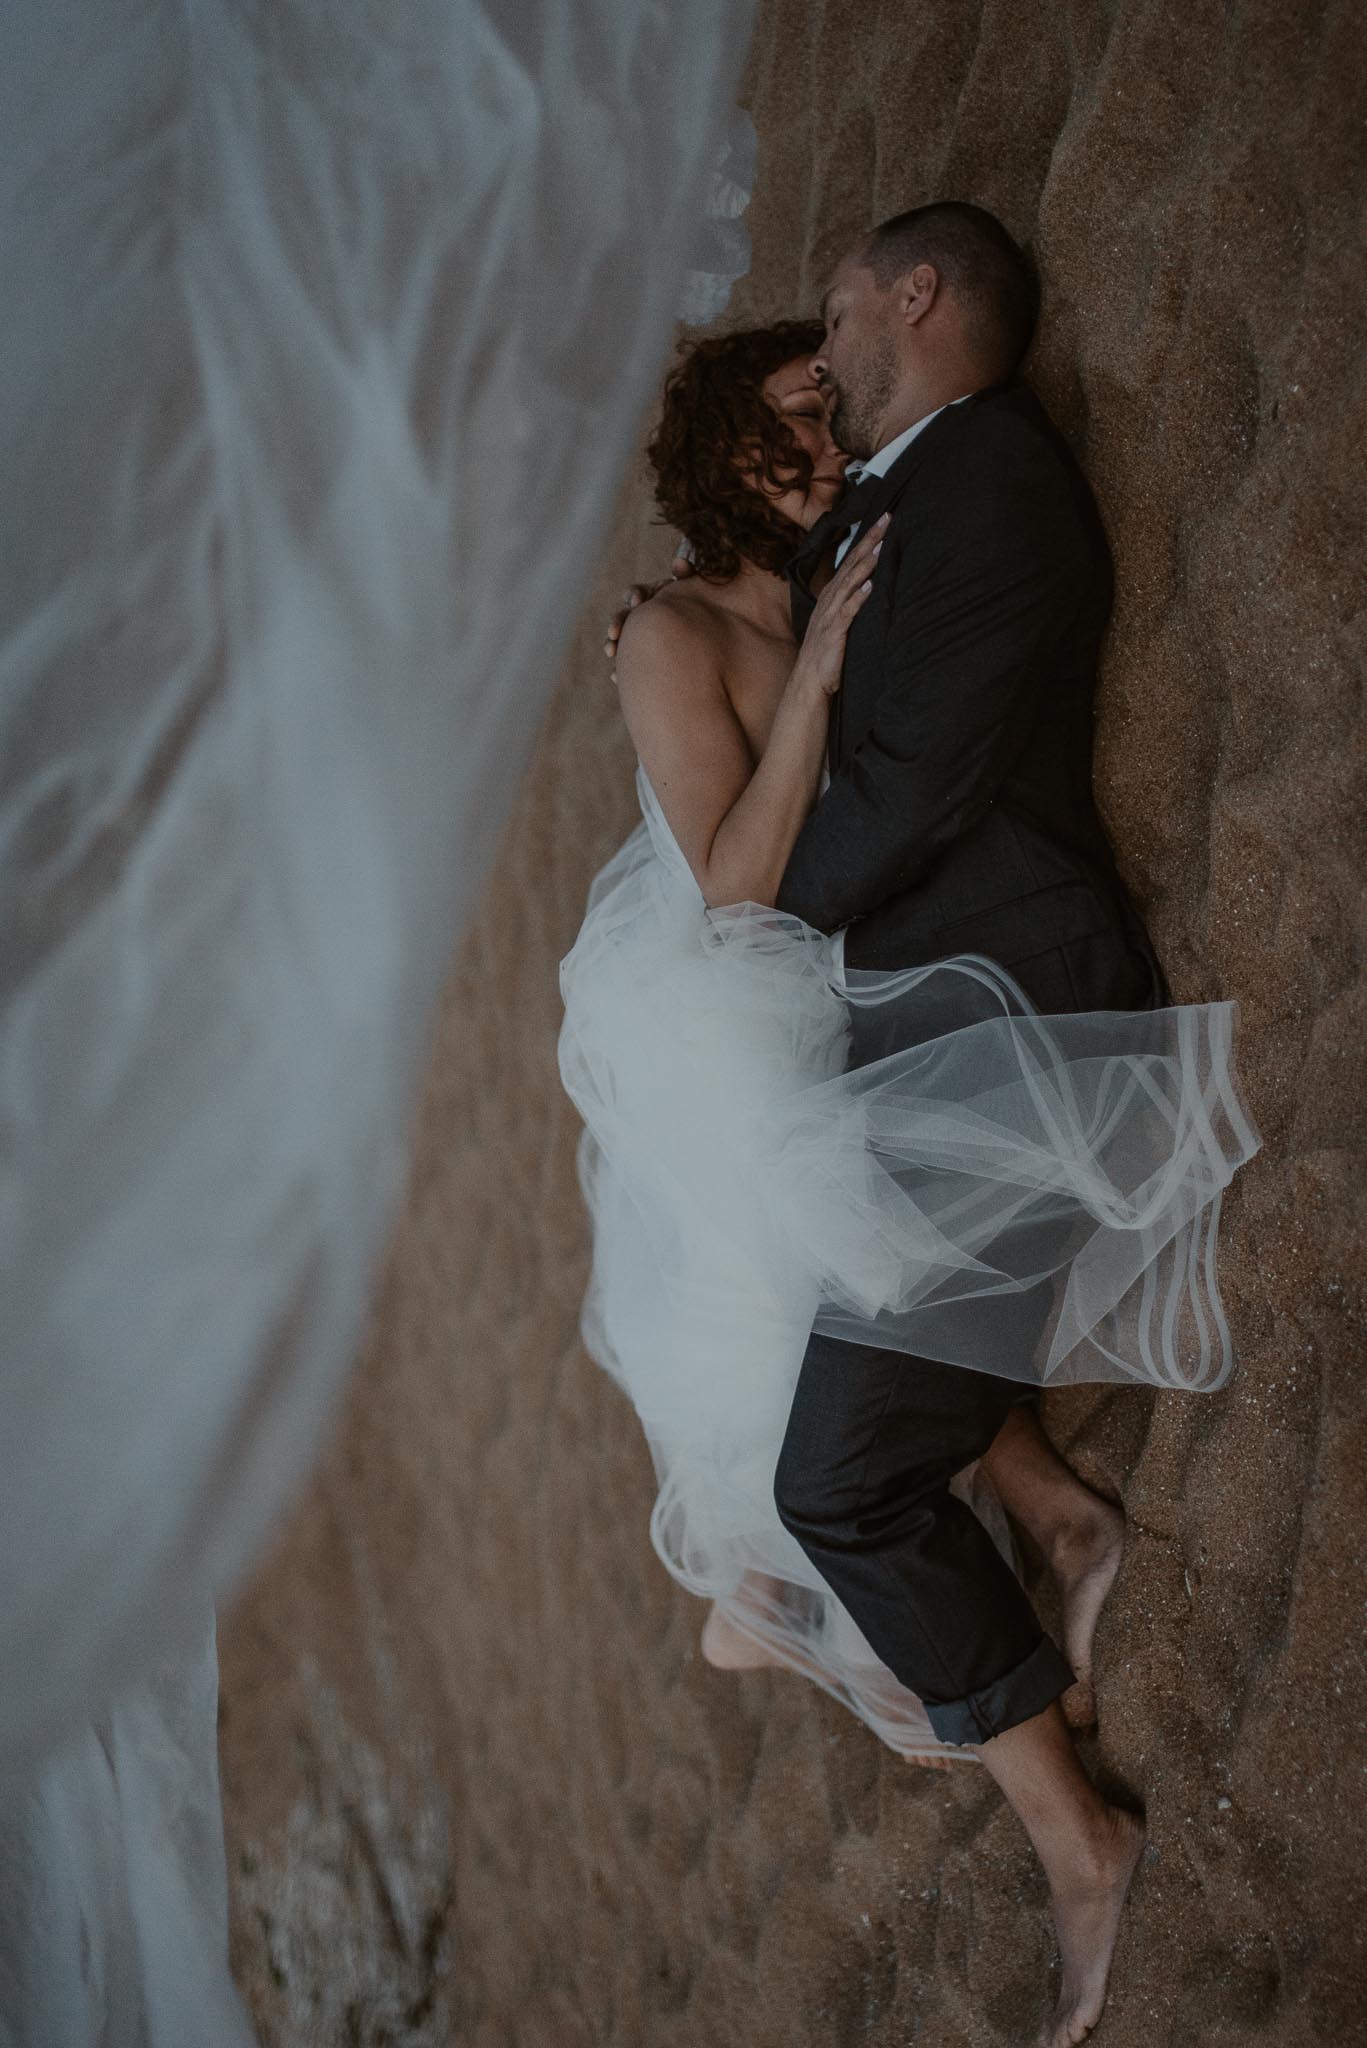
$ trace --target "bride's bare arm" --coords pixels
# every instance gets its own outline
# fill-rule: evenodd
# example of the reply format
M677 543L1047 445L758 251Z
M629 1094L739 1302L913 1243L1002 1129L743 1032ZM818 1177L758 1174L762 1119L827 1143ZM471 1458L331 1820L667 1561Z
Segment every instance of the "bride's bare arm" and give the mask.
M621 634L617 675L624 716L643 767L709 907L745 901L773 905L795 840L815 800L826 741L830 698L839 686L845 640L852 620L865 600L883 529L882 522L857 542L820 596L758 764L724 687L716 643L701 618L673 605L648 602L630 613Z

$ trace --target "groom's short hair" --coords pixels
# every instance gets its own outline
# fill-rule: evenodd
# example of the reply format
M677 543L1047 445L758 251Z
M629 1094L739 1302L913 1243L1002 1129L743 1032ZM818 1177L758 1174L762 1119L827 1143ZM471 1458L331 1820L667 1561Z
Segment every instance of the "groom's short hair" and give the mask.
M1031 262L1000 221L984 208L962 201L940 201L917 207L886 220L871 231L860 253L861 264L872 270L877 284L884 290L922 262L931 265L965 310L972 340L1003 377L1014 371L1030 346L1038 311L1038 285Z

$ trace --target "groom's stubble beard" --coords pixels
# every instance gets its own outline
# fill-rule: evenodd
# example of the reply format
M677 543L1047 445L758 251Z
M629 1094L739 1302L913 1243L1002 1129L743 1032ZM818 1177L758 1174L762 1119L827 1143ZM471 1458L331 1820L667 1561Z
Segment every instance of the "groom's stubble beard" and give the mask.
M881 426L898 379L898 357L892 338L882 334L871 343L867 355L835 382L836 400L829 420L832 437L844 453L865 462L879 450Z

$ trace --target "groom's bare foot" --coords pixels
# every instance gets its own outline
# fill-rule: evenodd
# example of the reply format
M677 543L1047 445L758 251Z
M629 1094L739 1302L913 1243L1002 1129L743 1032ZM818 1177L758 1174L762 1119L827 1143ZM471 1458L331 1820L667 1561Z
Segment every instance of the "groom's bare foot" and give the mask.
M1060 1699L1065 1719L1074 1730L1094 1727L1097 1717L1093 1670L1093 1645L1100 1614L1114 1583L1123 1555L1126 1523L1123 1511L1097 1496L1085 1517L1061 1530L1049 1547L1049 1561L1061 1589L1064 1653L1075 1674L1075 1683Z
M1114 1807L1106 1809L1106 1820L1090 1852L1067 1882L1050 1886L1062 1964L1062 1982L1057 2006L1038 2037L1038 2048L1074 2048L1089 2035L1101 2016L1120 1920L1131 1879L1144 1846L1144 1828L1138 1817Z

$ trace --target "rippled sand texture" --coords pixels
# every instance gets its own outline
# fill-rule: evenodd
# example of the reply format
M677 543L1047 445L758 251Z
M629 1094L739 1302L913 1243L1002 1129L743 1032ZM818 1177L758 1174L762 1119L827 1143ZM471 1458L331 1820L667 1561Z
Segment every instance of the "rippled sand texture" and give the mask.
M1363 1495L1361 1280L1363 963L1354 918L1363 866L1358 680L1361 653L1363 34L1359 0L1110 5L1084 0L764 6L749 81L762 144L754 272L735 302L745 318L811 309L831 255L871 219L938 193L985 201L1035 244L1048 298L1033 376L1094 477L1119 558L1120 598L1099 717L1098 782L1121 855L1182 997L1241 999L1245 1078L1268 1144L1227 1208L1224 1281L1244 1362L1232 1389L1205 1401L1086 1390L1050 1399L1047 1420L1086 1474L1125 1499L1133 1541L1101 1640L1102 1772L1148 1806L1153 1842L1119 1952L1106 2048L1320 2045L1365 2038ZM588 878L632 823L629 759L597 644L608 592L665 557L638 478L627 493L488 906L454 973L418 1126L413 1186L344 1428L277 1553L224 1631L224 1755L240 1974L267 2042L516 2048L998 2044L1025 2040L1051 1957L1043 1890L1021 1833L980 1774L911 1771L800 1680L712 1673L695 1650L700 1611L668 1582L646 1543L650 1467L633 1418L575 1340L586 1247L571 1165L575 1123L555 1080L556 961L574 934Z

